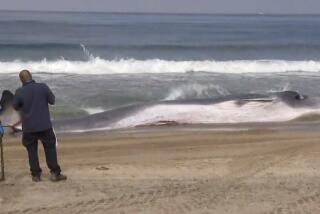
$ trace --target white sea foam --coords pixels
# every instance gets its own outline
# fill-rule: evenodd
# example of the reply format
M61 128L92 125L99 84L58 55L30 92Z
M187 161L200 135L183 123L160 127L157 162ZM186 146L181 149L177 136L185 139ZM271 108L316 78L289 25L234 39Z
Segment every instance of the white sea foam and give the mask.
M284 72L302 71L311 72L320 72L320 61L296 61L274 60L248 60L226 61L217 61L213 60L199 61L172 61L156 59L144 60L127 59L113 60L107 60L96 57L90 57L90 60L86 61L70 61L62 59L54 61L49 61L45 60L39 61L17 61L0 62L0 73L15 73L23 69L28 69L34 72L63 73L88 74L111 74L124 73L128 74L141 73L178 73L203 71L207 72L228 73L261 73Z
M172 89L171 90L164 100L175 100L193 98L193 99L197 98L210 97L213 95L220 95L225 96L230 94L228 90L222 87L217 84L203 85L195 83L191 83L193 84L186 84L176 87Z
M91 115L94 114L100 113L106 111L106 109L98 107L86 107L88 108L84 108L84 109L87 113Z

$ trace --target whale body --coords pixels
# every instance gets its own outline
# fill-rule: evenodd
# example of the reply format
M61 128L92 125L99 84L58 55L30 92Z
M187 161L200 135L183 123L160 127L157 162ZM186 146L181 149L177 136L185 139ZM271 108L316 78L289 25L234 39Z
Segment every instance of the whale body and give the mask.
M104 112L75 119L54 121L54 127L59 132L74 132L93 131L128 128L143 126L177 124L208 124L262 122L280 122L292 120L302 115L312 113L317 113L320 107L318 98L310 98L293 91L280 92L265 94L253 94L233 95L221 97L213 99L201 99L177 101L163 101L144 104L127 106Z
M104 112L73 119L62 119L53 121L53 125L56 132L81 132L129 128L143 126L177 124L231 124L236 123L265 122L280 122L293 120L303 115L320 113L320 103L319 98L311 98L294 91L279 92L263 94L248 94L232 95L210 99L202 99L171 101L163 101L141 104L126 106ZM6 124L16 124L19 119L19 114L13 110L10 104L14 95L8 91L4 91L0 103L0 119Z

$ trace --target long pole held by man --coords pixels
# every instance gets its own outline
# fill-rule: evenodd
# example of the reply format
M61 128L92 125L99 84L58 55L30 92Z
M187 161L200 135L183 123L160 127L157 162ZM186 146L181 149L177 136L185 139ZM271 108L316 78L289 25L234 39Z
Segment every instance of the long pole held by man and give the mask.
M1 172L0 181L4 181L5 179L5 173L4 158L3 146L3 142L2 138L3 140L4 130L2 125L1 124L1 120L0 123L0 152L1 158L0 156L1 168Z

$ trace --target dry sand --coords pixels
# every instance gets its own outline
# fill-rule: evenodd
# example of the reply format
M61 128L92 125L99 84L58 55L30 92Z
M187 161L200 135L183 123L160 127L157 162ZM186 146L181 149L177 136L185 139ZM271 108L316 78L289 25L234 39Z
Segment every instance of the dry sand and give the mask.
M6 138L5 152L7 180L0 184L0 213L49 214L91 213L140 213L155 214L166 213L170 214L193 213L205 214L212 213L222 214L227 213L241 214L262 213L320 213L320 151L319 134L315 132L272 131L264 130L221 132L213 132L208 129L168 128L153 128L130 131L68 135L60 136L59 156L63 172L70 177L66 182L52 183L48 180L48 171L45 166L42 147L40 147L42 166L44 170L43 183L33 183L30 179L25 151L19 142L19 138Z

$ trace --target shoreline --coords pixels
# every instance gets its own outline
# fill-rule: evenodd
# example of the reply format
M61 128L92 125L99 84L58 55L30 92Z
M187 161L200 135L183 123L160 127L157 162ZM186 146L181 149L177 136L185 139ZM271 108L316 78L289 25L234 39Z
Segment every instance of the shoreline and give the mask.
M165 132L169 130L177 132L199 131L219 133L222 132L232 132L253 131L257 130L274 131L280 130L283 131L308 131L306 132L320 131L320 123L317 117L315 121L309 120L295 120L283 122L255 122L237 123L233 123L197 124L178 124L151 125L143 125L134 127L109 129L102 129L82 131L69 131L57 133L59 135L66 136L71 135L94 134L102 134L104 135L116 133L136 133L143 132L141 133L155 132L153 133L161 132ZM313 115L316 117L319 115Z

